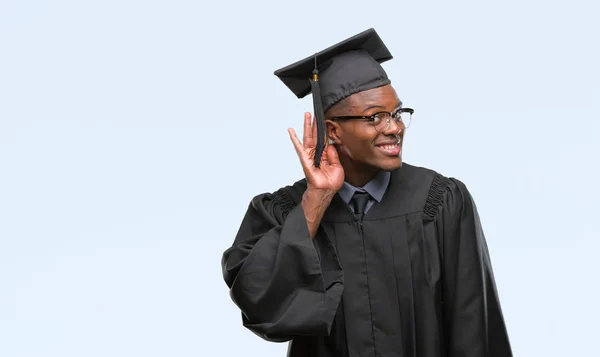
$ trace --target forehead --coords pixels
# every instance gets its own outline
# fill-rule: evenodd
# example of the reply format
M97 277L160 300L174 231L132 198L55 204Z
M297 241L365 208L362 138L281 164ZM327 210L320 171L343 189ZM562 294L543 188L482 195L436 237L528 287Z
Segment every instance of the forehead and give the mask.
M372 107L378 107L392 110L401 103L394 88L390 84L385 86L379 87L354 94L346 98L346 106L354 110L363 110Z

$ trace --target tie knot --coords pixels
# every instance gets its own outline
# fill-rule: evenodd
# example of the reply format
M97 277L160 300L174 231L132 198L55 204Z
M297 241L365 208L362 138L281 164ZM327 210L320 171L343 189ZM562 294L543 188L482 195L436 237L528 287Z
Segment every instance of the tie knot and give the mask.
M368 201L370 197L369 193L360 191L356 191L352 198L353 206L355 214L361 216L363 215Z

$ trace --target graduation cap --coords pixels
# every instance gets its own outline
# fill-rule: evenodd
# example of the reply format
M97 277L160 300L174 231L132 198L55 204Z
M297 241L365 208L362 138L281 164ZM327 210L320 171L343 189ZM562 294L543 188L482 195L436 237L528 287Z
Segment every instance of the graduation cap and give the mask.
M314 115L317 127L317 144L314 161L314 165L318 168L325 148L326 125L324 113L336 103L353 94L389 84L389 80L386 73L380 64L393 58L391 54L375 30L371 28L304 59L273 72L299 98L303 98L311 92L313 96Z

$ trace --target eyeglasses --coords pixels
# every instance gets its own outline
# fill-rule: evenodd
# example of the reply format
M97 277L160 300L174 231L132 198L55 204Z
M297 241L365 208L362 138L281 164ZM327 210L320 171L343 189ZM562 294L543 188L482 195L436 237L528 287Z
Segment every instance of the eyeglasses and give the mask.
M392 112L379 112L369 116L339 116L330 118L333 120L365 120L379 132L385 132L390 126L392 119L397 124L404 123L404 129L409 128L414 110L411 108L399 108Z

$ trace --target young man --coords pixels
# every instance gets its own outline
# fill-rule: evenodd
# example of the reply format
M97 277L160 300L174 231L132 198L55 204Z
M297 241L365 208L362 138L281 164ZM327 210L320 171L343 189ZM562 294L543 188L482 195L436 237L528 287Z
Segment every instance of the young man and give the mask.
M290 129L290 136L304 170L305 178L276 192L259 195L252 200L232 247L224 253L222 263L224 277L234 301L241 310L244 325L264 339L272 341L290 341L289 357L427 357L449 356L464 357L510 357L512 353L499 301L485 239L474 202L464 184L430 170L402 163L402 140L414 110L404 107L380 63L392 57L375 31L370 29L310 57L277 71L276 75L300 98L313 92L316 119L305 113L303 141Z

